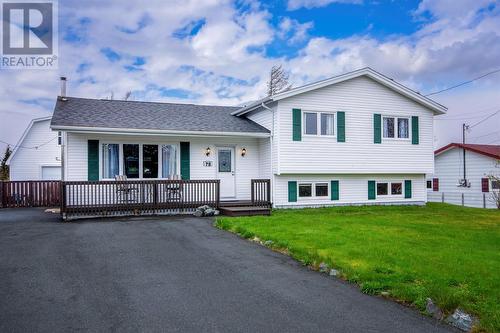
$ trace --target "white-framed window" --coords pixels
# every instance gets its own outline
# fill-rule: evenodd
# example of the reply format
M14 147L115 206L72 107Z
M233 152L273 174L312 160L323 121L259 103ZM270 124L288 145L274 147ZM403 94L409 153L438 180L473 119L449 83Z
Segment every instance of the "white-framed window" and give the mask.
M401 181L396 181L392 182L377 182L376 185L377 196L402 196L403 194L403 182Z
M178 173L179 167L178 146L174 144L125 143L101 143L101 179L114 179L116 175L125 175L129 179L148 179L171 178Z
M303 135L329 136L335 136L335 113L331 112L323 112L303 111Z
M301 183L298 185L299 193L299 197L312 197L312 184L310 183Z
M409 139L410 135L409 121L409 117L403 117L383 116L383 138L388 139Z
M107 179L111 179L120 174L119 167L119 144L109 144L105 143L107 144L102 144L102 178Z
M318 114L315 112L304 112L304 134L309 135L317 135L318 131L317 132L318 126Z
M391 195L402 195L403 191L403 186L402 182L394 182L396 183L391 183Z
M329 197L329 182L304 182L298 184L298 194L299 198L314 198Z
M381 196L388 195L388 183L377 183L377 196Z
M328 195L328 183L316 183L315 186L315 196L318 197L327 197Z

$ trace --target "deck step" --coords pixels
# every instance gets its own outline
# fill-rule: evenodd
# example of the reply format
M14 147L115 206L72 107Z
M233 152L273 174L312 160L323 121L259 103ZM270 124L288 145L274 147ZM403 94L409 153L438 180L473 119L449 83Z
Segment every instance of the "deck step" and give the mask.
M229 207L220 207L219 209L221 213L222 214L228 216L244 216L267 215L271 215L271 209L267 207L244 206L234 206Z

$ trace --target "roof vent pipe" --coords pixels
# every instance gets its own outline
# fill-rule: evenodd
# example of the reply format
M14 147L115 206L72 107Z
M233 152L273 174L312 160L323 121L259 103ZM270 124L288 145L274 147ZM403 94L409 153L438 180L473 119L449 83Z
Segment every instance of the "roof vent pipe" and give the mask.
M63 98L67 97L66 96L66 81L67 81L66 77L60 77L61 89L60 96Z

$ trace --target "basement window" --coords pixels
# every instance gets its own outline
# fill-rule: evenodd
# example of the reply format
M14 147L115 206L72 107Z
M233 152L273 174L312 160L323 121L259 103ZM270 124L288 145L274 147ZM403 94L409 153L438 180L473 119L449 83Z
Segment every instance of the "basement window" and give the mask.
M377 194L378 196L383 195L388 195L388 183L377 183Z
M324 197L328 196L328 183L318 183L316 184L315 185L315 191L316 197Z
M308 183L310 184L299 184L299 197L311 197L312 195L312 184Z
M401 195L402 193L402 183L391 183L391 194L394 195Z

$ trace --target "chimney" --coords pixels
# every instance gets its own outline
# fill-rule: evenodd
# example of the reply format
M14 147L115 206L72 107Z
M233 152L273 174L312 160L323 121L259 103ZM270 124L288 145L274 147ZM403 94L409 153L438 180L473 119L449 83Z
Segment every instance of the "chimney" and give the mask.
M60 96L63 98L67 97L66 96L66 77L60 77L61 89Z

